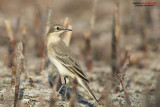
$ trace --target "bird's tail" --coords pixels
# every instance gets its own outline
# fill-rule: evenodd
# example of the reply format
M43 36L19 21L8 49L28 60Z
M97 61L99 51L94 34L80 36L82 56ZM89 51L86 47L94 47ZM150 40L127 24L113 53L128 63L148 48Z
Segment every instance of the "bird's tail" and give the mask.
M86 90L87 90L89 94L90 92L90 94L97 103L98 105L98 101L95 96L92 92L87 83L81 79L78 79L78 81L85 89Z

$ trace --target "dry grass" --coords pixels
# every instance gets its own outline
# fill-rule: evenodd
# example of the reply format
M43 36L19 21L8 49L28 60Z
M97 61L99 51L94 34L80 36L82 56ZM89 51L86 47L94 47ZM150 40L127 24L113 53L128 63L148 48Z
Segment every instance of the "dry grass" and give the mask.
M65 1L54 1L49 0L43 1L25 1L16 0L12 1L0 1L0 10L2 14L0 18L5 23L0 23L0 30L1 34L0 45L0 55L1 53L0 62L0 106L15 106L13 107L22 106L24 103L28 106L48 106L53 107L62 105L63 106L69 105L70 107L83 106L95 106L94 100L87 96L83 89L77 85L76 79L73 81L72 90L69 87L69 92L71 97L69 100L63 101L61 97L63 94L63 90L59 93L61 96L58 96L56 90L59 79L58 75L52 90L50 88L47 81L48 75L56 75L57 69L49 63L48 57L46 51L45 37L50 25L57 23L63 23L64 26L69 29L73 29L73 32L68 32L64 34L63 39L67 46L69 46L84 71L84 73L90 82L90 85L96 97L99 97L99 103L106 107L120 107L129 106L144 107L152 105L156 107L159 107L159 79L159 75L156 83L156 75L160 72L159 63L159 30L160 24L159 7L157 6L153 7L139 8L133 6L132 1L122 1L116 0L112 1L98 0L88 1L84 0L78 1L73 0ZM129 48L132 55L130 60L130 52L125 48ZM23 41L17 44L17 50L15 45L17 41ZM4 61L7 56L7 63L5 66ZM144 97L144 91L147 90L147 95ZM141 104L145 99L145 105ZM50 83L53 80L49 80Z

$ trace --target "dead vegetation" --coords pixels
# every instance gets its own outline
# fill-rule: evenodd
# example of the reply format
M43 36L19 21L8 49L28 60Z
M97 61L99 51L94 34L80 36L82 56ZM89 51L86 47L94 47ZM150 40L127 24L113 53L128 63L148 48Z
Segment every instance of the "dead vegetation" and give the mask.
M14 49L15 47L15 37L14 39L13 31L11 27L10 21L6 20L5 19L5 23L8 34L10 41L10 42L8 50L8 54L7 63L8 67L11 67L15 65L14 61L15 55Z
M136 13L136 9L128 6L124 1L114 0L114 2L110 1L106 1L94 0L93 2L85 1L80 1L84 4L86 11L81 4L76 3L76 10L72 9L72 5L74 5L75 1L71 0L69 7L69 12L64 8L66 3L58 0L54 6L49 6L53 3L48 0L46 2L32 1L28 1L25 6L20 3L27 11L21 13L18 17L15 15L10 19L7 19L1 16L4 23L1 27L7 30L0 30L2 36L1 43L4 39L4 45L0 46L0 52L2 56L0 58L0 78L1 76L0 84L0 106L8 106L21 107L22 105L43 107L44 106L54 107L58 106L81 107L85 106L92 107L98 106L107 107L150 107L151 104L156 107L160 106L159 101L160 97L159 92L160 88L159 79L160 64L159 49L159 40L158 31L159 25L156 23L160 22L160 17L155 15L159 8L152 9L147 7ZM67 46L68 45L77 59L89 80L93 92L99 100L99 105L96 105L93 99L77 84L77 80L73 80L69 86L66 94L68 99L63 99L66 87L64 86L58 94L57 89L61 83L60 80L60 75L57 74L57 70L50 62L47 55L46 48L45 37L50 25L54 24L60 23L69 29L73 29L73 32L68 32L62 37ZM92 50L98 47L100 51L98 55ZM4 4L9 5L6 1L0 1L0 5ZM96 57L102 57L100 61L93 57L94 53ZM51 89L47 81L52 82L53 86ZM5 11L6 8L2 6L1 11ZM109 60L106 61L105 54L107 54ZM82 14L80 15L74 12L77 11ZM125 10L121 6L126 6ZM11 19L15 18L15 22ZM139 17L134 19L133 17ZM8 63L4 65L6 61Z
M22 53L23 49L22 42L19 42L17 45L17 53L16 58L17 56L16 60L17 64L16 63L17 66L15 67L17 67L15 79L15 94L14 103L14 107L19 107L20 102L19 102L18 98L19 100L19 96L20 82L21 84L20 80L21 82L20 76L21 78L21 73L24 72L24 57Z

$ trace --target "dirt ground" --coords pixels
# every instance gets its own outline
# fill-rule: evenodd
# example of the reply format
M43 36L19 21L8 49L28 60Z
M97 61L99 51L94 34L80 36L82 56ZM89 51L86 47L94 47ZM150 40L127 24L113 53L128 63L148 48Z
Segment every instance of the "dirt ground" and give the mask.
M33 81L33 86L30 85L29 79L25 79L25 73L21 72L21 77L19 96L20 105L26 107L48 107L50 103L50 99L52 94L52 87L55 82L55 79L58 73L56 68L50 61L48 66L45 69L41 70L41 68L44 58L38 54L39 50L37 43L40 42L36 37L41 37L45 40L43 28L46 17L47 6L51 8L52 14L50 23L53 24L58 23L63 24L63 20L68 17L72 26L73 30L70 46L69 46L90 82L89 86L97 98L98 99L100 98L105 88L106 92L107 98L105 107L128 107L125 94L122 87L120 85L120 92L116 93L114 92L114 88L111 87L112 80L111 53L112 30L114 10L114 1L98 0L97 4L95 26L91 38L91 53L93 64L93 68L89 73L85 61L85 43L84 32L88 31L90 26L90 19L92 12L93 2L84 0L74 1L76 0L59 0L55 1L48 0L35 2L31 0L25 1L17 0L13 1L5 0L6 1L0 0L0 13L1 11L0 20L0 107L13 107L15 87L11 87L12 68L7 66L9 51L8 53L9 45L9 40L7 31L5 25L4 20L9 20L11 23L16 42L21 41L25 43L24 54L25 63L28 75ZM160 22L159 1L157 0L157 5L150 7L135 7L132 0L127 1L121 0L119 9L120 21L119 55L119 57L123 57L126 49L129 49L132 63L129 64L126 74L124 79L131 103L131 106L136 107L158 107L160 100L159 94L160 86L159 82L160 74L160 34ZM104 107L104 105L97 105L95 101L91 97L81 86L77 86L77 107ZM73 83L69 83L66 99L64 95L66 87L63 87L60 93L54 93L57 95L55 107L69 107L69 106ZM25 24L27 32L25 39L22 35L22 29ZM59 80L57 91L60 88L61 84ZM144 42L145 41L146 50L143 50ZM36 17L40 17L38 21L36 21ZM15 50L15 56L16 54L16 48ZM17 25L19 26L17 30ZM143 37L145 34L145 39Z

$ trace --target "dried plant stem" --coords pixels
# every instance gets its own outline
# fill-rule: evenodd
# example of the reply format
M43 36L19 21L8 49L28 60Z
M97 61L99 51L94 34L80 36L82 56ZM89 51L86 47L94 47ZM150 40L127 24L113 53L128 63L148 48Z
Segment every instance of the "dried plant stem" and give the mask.
M17 64L16 75L15 90L14 106L14 107L18 107L19 106L18 101L19 94L20 80L21 72L24 72L24 57L22 53L23 49L22 42L19 42L17 46L17 56L16 54L17 58Z
M13 66L12 69L12 77L11 82L11 86L14 87L15 83L15 79L16 71L16 67Z
M142 21L140 26L140 30L141 38L142 42L140 43L142 43L141 46L142 51L146 54L147 50L147 44L145 31L144 27L145 29L144 25L144 21Z
M73 86L70 100L69 107L77 107L77 82L76 77L73 81Z
M66 35L64 35L63 40L67 46L69 46L71 41L72 33L73 32L66 32ZM63 24L66 28L71 29L72 29L72 25L70 25L70 22L68 17L67 16L64 20L64 23Z
M92 35L95 23L96 15L96 9L98 0L94 0L93 2L92 13L90 19L90 28L88 32L87 30L84 34L85 40L85 45L86 43L85 48L85 57L88 70L89 71L91 71L93 67L92 65L92 61L91 48L90 42L91 40L91 35Z
M22 35L24 39L23 40L23 53L25 56L25 48L27 40L26 35L27 37L27 28L25 24L22 29Z
M92 59L91 52L90 39L91 35L90 32L86 32L84 33L85 41L85 45L86 43L85 50L85 57L88 70L89 71L91 71L93 67L92 64Z
M52 13L52 11L49 7L47 10L47 15L46 26L45 35L46 35L49 29L51 19Z
M90 20L90 28L91 34L94 28L96 16L96 9L98 0L94 0L93 4L92 13Z
M55 107L54 104L55 106L57 95L56 96L56 91L58 84L58 82L60 78L59 74L58 74L55 80L52 91L50 100L50 104L49 107Z
M127 69L128 65L130 62L130 55L129 51L126 51L124 62L123 66L121 70L117 75L123 88L126 98L126 100L129 106L131 106L131 102L129 96L129 95L126 88L125 89L125 84L124 80Z
M23 42L23 55L25 55L25 47L27 43L26 37L27 35L27 28L25 24L22 29L22 33L23 39L24 37L22 44ZM25 62L25 60L23 64L25 76L25 80L29 78L26 66Z
M41 64L40 71L43 71L45 68L45 54L42 59Z
M35 15L34 19L35 17L34 21L34 25L36 38L37 41L36 44L38 48L38 56L43 57L44 51L44 45L43 42L44 44L43 40L44 42L43 38L44 39L42 35L43 35L44 31L44 25L45 27L44 20L42 10L42 9L39 3L35 0L35 7L34 5L35 9Z
M63 40L64 40L67 46L71 45L70 44L71 39L72 35L72 32L67 32ZM70 25L69 24L67 28L69 29L72 29L72 26Z
M13 29L12 31L11 25L9 20L5 20L4 22L5 22L6 27L10 41L8 52L8 57L9 55L8 59L9 58L8 66L10 67L14 66L14 55L15 57L14 51L15 43L15 39L13 33Z
M116 2L114 8L115 11L114 12L113 29L112 30L112 61L111 65L112 67L113 77L115 77L117 72L119 71L119 67L118 54L118 49L119 35L119 0L116 0Z
M45 30L44 37L45 37L49 29L51 17L52 15L52 10L49 8L47 8L47 13L46 17L47 15L46 21ZM49 59L48 58L47 56L46 58L47 52L46 48L44 48L43 51L43 53L42 57L43 57L41 65L40 71L42 71L49 65L47 64ZM44 47L47 47L46 46L46 42L47 41L42 42L44 43Z
M124 80L123 80L121 75L119 74L117 75L123 88L126 98L126 100L129 106L131 106L131 101L130 103L129 95L126 88L125 89L125 85Z
M13 41L14 39L13 31L12 30L11 25L9 20L5 20L4 22L5 22L6 27L8 34L8 35L10 39L10 41Z
M69 19L67 16L64 20L63 25L67 28L69 24L70 24Z
M128 69L128 65L131 63L130 56L130 52L127 50L126 49L124 60L122 63L122 67L121 72L123 74L122 76L124 79L127 69Z

